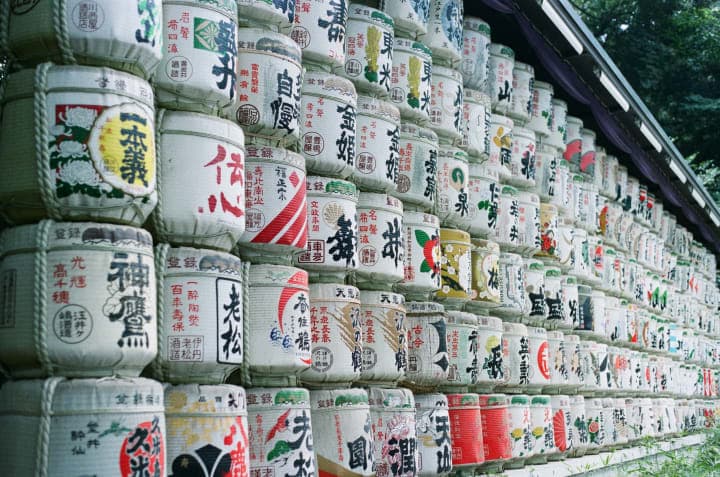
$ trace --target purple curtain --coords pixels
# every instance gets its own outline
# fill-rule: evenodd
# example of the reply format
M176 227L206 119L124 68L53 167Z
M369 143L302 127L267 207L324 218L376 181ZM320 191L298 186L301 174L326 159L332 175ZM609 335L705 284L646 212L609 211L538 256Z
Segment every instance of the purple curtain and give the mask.
M667 169L659 167L643 150L635 139L626 133L569 65L564 61L520 11L518 6L511 0L481 0L485 5L499 12L513 15L528 43L532 48L540 63L567 94L580 103L588 106L606 139L626 154L645 179L657 185L663 195L662 200L682 211L689 222L695 225L708 246L714 247L720 253L720 241L716 241L712 228L707 223L705 217L698 213L689 198L679 190L668 175Z

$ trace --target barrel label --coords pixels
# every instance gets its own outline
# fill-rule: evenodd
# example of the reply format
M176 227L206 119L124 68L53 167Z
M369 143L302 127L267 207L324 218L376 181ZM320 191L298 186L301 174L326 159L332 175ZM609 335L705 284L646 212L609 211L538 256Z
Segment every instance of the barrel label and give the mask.
M164 460L165 454L163 433L159 417L155 417L152 421L147 421L140 423L128 433L120 449L119 458L120 476L125 477L130 477L138 475L163 475L165 471L165 464Z
M218 278L216 282L217 323L218 343L223 346L218 346L218 363L241 364L243 359L243 326L242 297L241 293L242 287L241 281L222 278Z

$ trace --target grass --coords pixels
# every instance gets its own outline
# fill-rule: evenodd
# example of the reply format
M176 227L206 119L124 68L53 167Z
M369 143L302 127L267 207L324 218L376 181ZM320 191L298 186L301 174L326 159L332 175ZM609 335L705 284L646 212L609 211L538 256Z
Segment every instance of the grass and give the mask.
M707 437L703 443L691 450L681 449L659 452L656 457L641 460L629 470L629 475L633 477L720 477L720 427L714 427L706 431ZM649 450L657 452L659 444L650 439L645 441L641 444Z

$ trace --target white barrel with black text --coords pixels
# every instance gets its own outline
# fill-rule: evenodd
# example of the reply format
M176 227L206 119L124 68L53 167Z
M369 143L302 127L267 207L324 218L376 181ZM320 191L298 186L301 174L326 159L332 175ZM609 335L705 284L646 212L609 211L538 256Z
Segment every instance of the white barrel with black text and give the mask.
M480 18L466 16L463 20L463 41L462 62L460 68L462 74L465 87L474 89L485 92L487 88L489 68L489 46L491 42L491 26Z
M295 5L295 14L290 37L301 47L303 63L310 71L319 70L328 72L344 65L346 48L345 39L348 16L348 0L296 0Z
M403 119L407 119L422 124L427 124L429 120L432 68L432 52L423 43L403 38L396 38L394 44L392 71L390 81L389 99L398 108ZM396 1L385 3L402 3Z
M433 51L433 65L441 65L456 68L459 64L462 58L464 5L462 1L456 0L430 0L430 7L427 28L427 33L420 35L419 39Z
M434 393L415 395L416 418L417 454L418 465L417 470L417 475L423 477L446 476L452 471L452 460L451 433L449 417L449 410L447 398L444 394Z
M404 377L407 366L408 352L405 301L403 295L382 291L376 291L360 290L360 297L361 306L360 313L362 332L362 366L360 380L364 382L379 384L392 384Z
M402 280L404 276L403 211L403 205L401 201L385 194L362 192L359 197L357 210L358 214L358 244L359 266L355 273L356 283L359 287L367 289L384 289L388 286Z
M416 413L414 396L410 390L401 388L392 388L370 387L368 391L374 446L376 477L414 477L417 473L417 466Z
M355 167L352 173L352 180L362 191L391 192L395 190L398 178L398 169L400 158L400 114L397 108L389 102L362 95L358 97Z
M423 128L407 122L402 122L400 129L397 188L390 193L402 200L406 211L413 210L431 212L436 198L438 163L438 137L431 129Z

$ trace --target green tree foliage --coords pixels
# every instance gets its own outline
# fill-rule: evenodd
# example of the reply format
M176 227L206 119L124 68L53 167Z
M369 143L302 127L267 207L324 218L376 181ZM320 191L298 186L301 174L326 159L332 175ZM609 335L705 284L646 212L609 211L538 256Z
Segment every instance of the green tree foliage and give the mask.
M720 202L720 2L702 0L570 0L631 84L693 167L717 202Z

